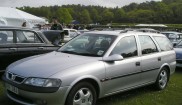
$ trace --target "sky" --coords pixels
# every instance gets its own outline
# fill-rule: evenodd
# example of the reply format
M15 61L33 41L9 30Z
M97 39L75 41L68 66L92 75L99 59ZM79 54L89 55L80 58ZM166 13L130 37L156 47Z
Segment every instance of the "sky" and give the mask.
M33 7L46 6L63 5L70 4L74 4L91 5L98 5L106 7L117 7L115 6L121 7L129 4L133 2L138 3L140 3L148 1L162 1L160 0L0 0L0 7L19 7L28 6Z

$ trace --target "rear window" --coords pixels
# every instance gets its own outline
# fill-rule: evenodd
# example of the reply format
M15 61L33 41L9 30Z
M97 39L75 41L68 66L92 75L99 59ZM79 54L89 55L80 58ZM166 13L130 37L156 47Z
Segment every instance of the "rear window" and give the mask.
M159 36L154 36L154 38L158 44L162 52L163 51L168 51L173 49L173 47L171 43L168 38Z

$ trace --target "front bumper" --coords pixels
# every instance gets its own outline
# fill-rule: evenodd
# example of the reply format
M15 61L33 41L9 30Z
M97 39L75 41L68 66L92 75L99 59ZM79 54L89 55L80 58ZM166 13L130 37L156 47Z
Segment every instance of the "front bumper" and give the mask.
M30 91L25 89L25 91L21 85L23 84L18 84L14 83L9 80L5 78L5 76L2 77L4 78L2 78L5 83L5 87L7 96L12 100L18 103L26 105L64 105L66 98L67 95L66 94L68 90L69 87L61 87L55 92L48 92L42 91L38 92L38 90L30 90ZM7 86L9 85L13 85L12 86L17 88L18 89L18 93L15 93L9 90ZM27 88L26 86L25 88Z

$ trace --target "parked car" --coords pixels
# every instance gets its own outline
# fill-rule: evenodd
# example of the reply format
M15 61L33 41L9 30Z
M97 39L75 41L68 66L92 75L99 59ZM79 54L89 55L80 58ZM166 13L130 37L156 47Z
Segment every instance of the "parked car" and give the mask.
M174 46L178 44L182 39L182 33L177 32L173 31L167 31L165 32L160 32L165 35L166 35L173 44Z
M57 46L62 45L60 44L65 42L64 39L64 31L56 30L45 30L41 32L45 35L45 36L52 44Z
M1 26L0 27L0 72L3 72L6 68L7 66L13 62L26 57L34 55L46 53L57 49L60 48L51 44L41 32L35 31L31 29L17 27Z
M57 50L50 53L31 57L20 60L10 65L7 69L3 79L5 83L7 97L14 101L23 104L36 104L59 105L95 105L97 99L115 94L121 92L143 86L152 84L159 90L165 89L169 80L171 74L175 72L176 63L175 52L169 40L164 34L130 31L121 32L109 31L96 31L94 32L88 32L80 35L70 41Z
M80 32L74 29L71 29L65 28L64 31L65 32L64 41L67 42L73 38L74 37L80 34Z
M91 30L84 29L82 30L76 30L80 33L77 34L82 34L86 32L89 32Z
M174 49L176 53L176 66L178 67L182 67L182 41L180 42L176 45Z

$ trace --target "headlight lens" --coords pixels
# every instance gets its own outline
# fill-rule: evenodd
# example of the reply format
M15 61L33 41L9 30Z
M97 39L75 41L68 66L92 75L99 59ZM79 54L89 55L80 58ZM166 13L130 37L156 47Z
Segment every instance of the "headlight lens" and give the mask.
M61 80L57 79L51 79L37 78L29 78L23 83L25 84L34 86L43 87L59 87L61 84Z

